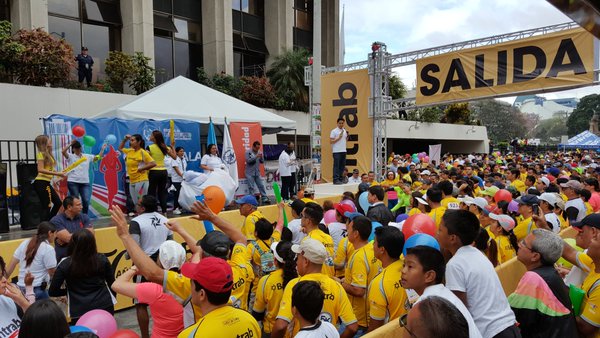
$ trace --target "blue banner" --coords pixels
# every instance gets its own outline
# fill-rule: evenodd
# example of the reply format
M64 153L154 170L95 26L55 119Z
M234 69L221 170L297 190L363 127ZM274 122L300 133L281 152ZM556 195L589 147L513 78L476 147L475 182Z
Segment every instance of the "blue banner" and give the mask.
M90 182L92 186L89 213L91 217L108 215L108 207L113 204L126 205L125 182L126 172L123 154L118 151L118 146L126 134L139 134L143 136L147 147L150 143L149 138L153 130L160 130L168 144L170 132L169 120L156 121L152 120L126 120L114 118L83 119L61 115L52 115L43 119L44 131L52 140L54 156L57 160L57 169L61 170L68 165L61 153L61 149L70 143L71 139L77 139L82 143L84 153L98 155L104 143L108 144L100 159L90 166ZM174 120L175 145L183 147L188 164L187 170L199 170L201 156L200 141L200 123L183 120ZM86 134L82 137L75 137L72 130L76 125L84 128ZM67 189L65 180L61 180L57 190L62 197L66 196Z

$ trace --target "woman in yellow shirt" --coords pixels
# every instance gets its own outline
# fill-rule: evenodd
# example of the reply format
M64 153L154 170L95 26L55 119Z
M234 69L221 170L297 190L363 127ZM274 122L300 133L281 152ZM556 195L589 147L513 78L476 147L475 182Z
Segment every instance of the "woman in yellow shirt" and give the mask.
M139 199L148 193L148 170L156 166L154 160L147 151L143 149L145 142L140 134L131 135L127 134L121 142L119 146L119 151L123 152L126 156L125 161L127 171L130 180L129 187L129 191L134 205L137 205ZM131 148L125 148L124 146L127 141L129 141Z
M165 165L165 157L168 156L176 160L176 155L171 148L165 144L163 133L158 130L154 130L149 139L153 143L148 148L150 155L157 165L149 170L148 175L149 184L148 189L148 194L156 197L160 204L163 214L166 214L167 210L167 201L168 193L167 191L168 175L167 169Z
M498 252L498 263L499 265L516 256L516 252L518 249L518 243L516 237L512 232L517 222L509 215L490 213L489 216L493 221L490 225L490 231L494 234Z
M381 182L380 185L386 190L393 188L393 187L398 185L399 181L399 180L396 174L392 171L388 171L387 176L386 174L386 179Z
M40 135L35 138L35 141L37 152L36 157L38 174L33 183L33 187L39 197L41 206L41 210L40 221L48 221L57 214L61 206L62 201L50 183L54 175L63 178L67 176L64 173L55 171L56 162L52 154L52 140L46 135ZM49 207L52 202L52 208Z

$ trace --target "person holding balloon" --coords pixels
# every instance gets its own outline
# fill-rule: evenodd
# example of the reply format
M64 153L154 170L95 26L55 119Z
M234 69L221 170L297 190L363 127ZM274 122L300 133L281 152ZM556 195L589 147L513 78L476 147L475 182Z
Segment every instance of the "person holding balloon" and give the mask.
M140 134L131 135L127 134L121 142L119 146L119 151L123 152L126 156L125 160L127 172L130 179L129 190L134 205L136 205L142 196L146 195L149 187L148 170L156 166L154 159L151 156L144 148L145 142ZM128 140L131 148L125 148L125 144Z
M74 139L62 149L61 153L67 160L68 166L75 165L75 167L67 173L67 184L70 196L76 197L80 199L83 207L82 212L88 214L90 199L91 196L90 191L91 188L89 174L89 167L91 163L98 160L108 144L104 143L98 155L87 154L82 152L82 146L80 142ZM83 139L87 146L91 147L91 146L95 145L95 139L89 139ZM78 162L81 164L74 165ZM67 151L71 148L71 152Z
M66 175L66 173L55 171L56 161L52 153L52 140L46 135L40 135L35 138L35 144L38 151L36 155L37 167L38 174L34 180L33 187L39 197L41 206L41 210L40 221L48 221L57 214L60 209L62 201L52 186L51 182L54 176L59 176L62 180Z

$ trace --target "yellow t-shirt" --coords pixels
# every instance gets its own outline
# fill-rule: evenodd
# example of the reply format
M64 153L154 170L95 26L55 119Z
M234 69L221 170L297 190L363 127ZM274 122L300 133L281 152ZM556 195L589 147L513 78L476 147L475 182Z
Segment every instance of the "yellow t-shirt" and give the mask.
M283 286L283 269L279 269L272 272L268 275L263 276L259 281L255 301L253 307L253 311L259 313L266 312L263 321L263 328L265 333L269 333L271 332L277 316L284 289Z
M321 273L311 273L291 280L286 287L283 294L278 314L276 319L282 319L291 324L288 325L286 337L294 337L300 328L297 320L293 318L291 299L293 287L300 281L315 281L319 283L325 295L323 307L319 320L328 321L336 327L340 318L343 324L348 325L355 323L357 320L345 290L338 282L326 275Z
M369 308L368 289L371 282L380 271L381 267L381 262L374 257L373 245L370 243L360 248L355 250L351 256L346 267L344 282L353 286L365 289L365 295L362 297L357 297L352 295L348 295L350 301L354 312L357 318L359 326L368 327L368 321Z
M231 293L230 302L234 307L247 311L248 309L248 297L250 293L251 286L254 279L254 273L250 263L248 260L247 255L248 255L246 246L240 243L236 243L231 254L231 258L228 262L232 269L233 273L233 288Z
M138 173L138 167L144 163L149 163L155 161L146 150L142 149L135 150L131 148L123 148L122 151L126 156L126 160L125 160L127 172L129 176L131 184L149 180L148 179L148 171L144 171L143 173Z
M164 162L165 157L170 155L166 155L162 153L162 151L159 146L155 144L151 144L148 148L149 148L149 152L151 156L154 160L156 164L157 165L149 170L166 170L166 168Z
M247 239L248 240L255 240L255 234L254 236L255 228L255 222L261 218L264 218L263 214L258 210L256 210L246 217L243 225L241 230Z
M433 220L436 226L436 230L439 229L439 226L442 220L442 218L446 210L446 208L442 206L439 207L431 210L428 214Z
M315 200L305 197L301 198L301 201L305 202L303 203L308 203L310 202L318 204Z
M345 274L345 267L349 258L353 254L354 250L353 244L349 242L347 237L344 237L340 242L335 253L334 265L339 266L344 266L344 268L340 270L336 270L336 277L342 278Z
M411 208L407 214L409 217L417 214L421 214L422 212L417 208Z
M184 327L189 327L202 318L202 314L200 308L191 303L191 280L188 278L174 271L165 271L165 275L163 279L163 291L171 296L181 304L184 305Z
M335 276L335 269L333 261L334 255L334 246L332 237L324 232L317 228L309 232L303 240L307 238L311 238L317 240L322 243L325 247L328 253L328 257L325 263L323 264L322 273L327 275L331 277Z
M511 244L508 236L503 235L495 236L495 240L497 244L498 252L498 264L501 264L507 261L516 256L516 252Z
M399 181L398 177L396 177L392 180L386 179L381 182L382 187L383 186L392 187L398 185Z
M383 320L387 322L398 318L407 312L410 308L406 291L401 285L403 263L402 259L391 264L387 267L373 279L370 285L368 295L370 305L369 314L370 318L377 320Z
M35 179L36 180L51 181L52 179L52 175L51 175L39 173L38 174ZM44 169L51 171L53 170L55 163L53 159L50 165L44 165ZM36 154L36 160L39 161L43 161L44 159L44 155L41 151Z
M446 209L459 209L459 206L460 202L455 198L451 196L450 196L443 198L441 202L440 201L441 206L445 208Z
M560 226L561 230L563 230L569 227L569 223L568 220L563 217L563 215L558 215L559 220L560 222Z
M590 203L588 202L584 202L584 204L586 208L586 216L591 214L593 213L593 209Z
M250 313L232 307L228 305L216 309L210 312L197 323L181 332L178 336L179 338L198 337L209 338L238 337L259 338L261 335L261 331L257 321L253 317Z
M519 179L516 179L512 182L511 182L510 186L512 186L520 193L524 193L527 188L523 181Z
M580 317L593 326L600 327L600 285L593 286L600 278L600 273L595 272L595 266L591 258L586 254L581 252L577 254L577 264L582 270L590 272L584 280L581 289L586 292L581 307L582 311ZM600 338L600 330L597 330L594 336L596 338Z
M535 229L537 229L537 225L533 221L532 217L529 217L518 221L517 225L513 230L513 232L517 239L517 241L521 241L523 239Z
M278 231L274 231L271 238L265 241L258 239L247 244L248 252L250 256L250 261L256 266L260 267L261 263L261 255L259 251L256 247L257 245L263 252L269 252L270 250L271 243L280 241L281 237L281 233Z

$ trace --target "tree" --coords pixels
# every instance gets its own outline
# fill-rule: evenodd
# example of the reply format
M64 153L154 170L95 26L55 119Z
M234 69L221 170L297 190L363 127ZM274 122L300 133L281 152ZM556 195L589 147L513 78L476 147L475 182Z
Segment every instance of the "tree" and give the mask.
M13 40L11 31L12 27L11 23L7 21L0 21L0 81L5 82L12 82L12 74L21 56L25 49L25 46Z
M124 83L134 77L136 69L133 59L130 55L120 51L109 51L109 57L105 61L105 71L107 75L107 79L109 84L114 91L121 93L124 91Z
M241 92L243 86L243 82L239 79L227 74L223 73L213 75L211 79L212 87L214 89L236 98L240 98Z
M526 132L525 125L525 117L518 109L507 103L494 100L482 100L471 103L471 105L475 118L479 120L481 124L487 127L488 137L495 143L510 140L515 137L524 137Z
M444 115L444 111L438 106L430 106L432 107L428 107L420 109L420 114L419 112L421 122L434 123L439 123Z
M277 98L274 89L271 85L266 77L260 77L252 76L250 77L241 77L240 79L244 84L241 91L240 99L248 103L261 107L270 108L274 107Z
M600 113L600 94L592 94L582 98L568 118L567 122L568 134L571 137L576 135L584 131L589 129L589 123L595 111Z
M131 82L130 87L135 90L136 94L140 94L154 87L155 83L154 78L154 69L148 64L151 58L147 57L141 52L136 52L132 59L135 70Z
M75 64L72 48L64 39L55 39L48 33L40 28L31 30L19 30L11 40L18 44L12 44L11 48L19 50L18 59L12 66L11 71L16 81L22 84L37 86L59 86L68 81L70 72Z
M461 124L470 124L470 116L469 103L455 103L455 104L448 105L444 111L444 115L441 120L442 123Z
M389 96L393 99L397 99L404 98L407 92L407 88L406 87L398 75L393 75L389 77Z
M560 142L560 137L567 134L566 118L558 116L550 119L540 121L532 133L533 138L539 138L542 143L547 143L556 144Z
M277 94L281 98L290 98L293 100L286 101L285 109L290 109L304 111L308 111L308 89L304 84L304 67L308 65L308 60L309 52L305 49L299 49L297 50L290 50L286 51L280 55L276 56L270 68L267 72L267 77L275 89Z

